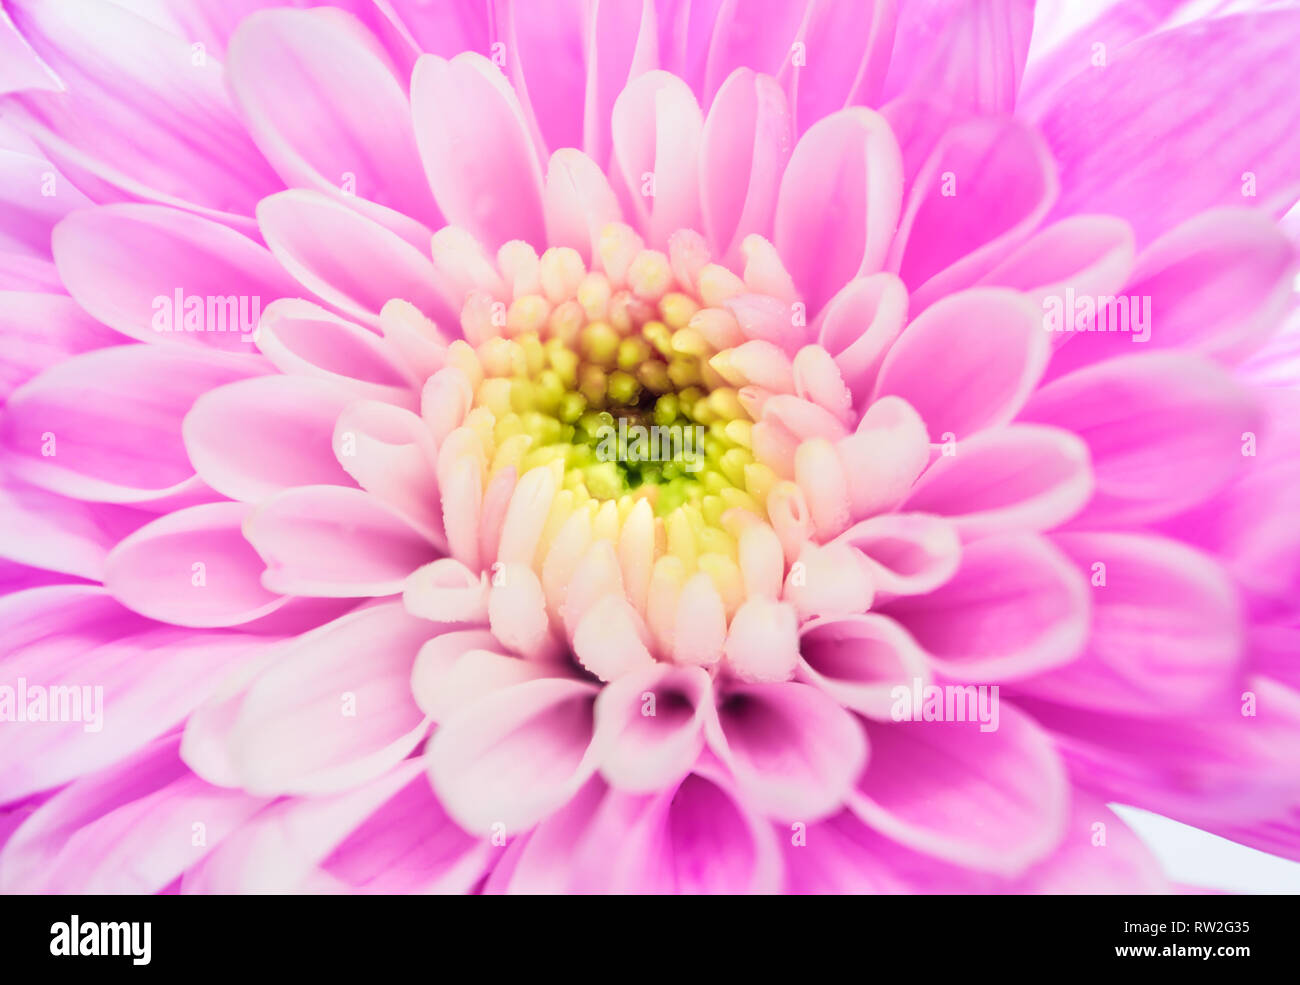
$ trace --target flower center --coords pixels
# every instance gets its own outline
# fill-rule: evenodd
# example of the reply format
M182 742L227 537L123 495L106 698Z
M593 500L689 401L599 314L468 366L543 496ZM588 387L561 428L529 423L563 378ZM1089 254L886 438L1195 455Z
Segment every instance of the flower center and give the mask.
M735 320L725 309L705 306L678 286L665 253L647 249L634 254L618 282L602 270L587 270L576 250L551 248L537 262L537 289L518 294L508 305L474 293L462 313L467 339L478 341L453 353L453 362L477 382L467 423L491 442L488 482L510 467L518 477L539 466L557 469L566 504L624 520L644 500L663 529L659 538L669 552L691 557L714 552L735 558L735 545L727 515L733 509L764 517L765 501L778 476L754 458L750 443L753 421L742 396L713 363ZM610 252L618 250L621 227L613 227L605 235Z

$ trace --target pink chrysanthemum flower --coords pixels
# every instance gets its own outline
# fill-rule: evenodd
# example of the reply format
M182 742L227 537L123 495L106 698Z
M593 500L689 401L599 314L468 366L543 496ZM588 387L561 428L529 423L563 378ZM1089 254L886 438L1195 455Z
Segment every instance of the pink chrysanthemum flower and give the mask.
M1136 804L1294 859L1300 774L1296 374L1289 313L1295 250L1276 221L1300 195L1300 97L1284 67L1300 39L1300 11L1224 14L1188 23L1177 2L1120 4L1071 32L1019 0L391 2L256 11L261 3L4 0L0 22L0 279L4 333L0 737L0 889L36 891L1160 891L1160 870L1105 803Z

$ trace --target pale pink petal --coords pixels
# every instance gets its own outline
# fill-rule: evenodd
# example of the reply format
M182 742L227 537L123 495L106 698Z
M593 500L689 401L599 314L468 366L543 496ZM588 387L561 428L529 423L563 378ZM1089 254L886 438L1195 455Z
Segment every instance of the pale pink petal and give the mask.
M704 231L713 250L732 265L739 259L739 244L748 234L770 236L778 189L793 144L789 109L783 92L774 80L742 68L735 71L722 86L710 107L700 139L700 200Z
M221 742L236 786L262 795L329 793L359 785L393 768L417 746L429 724L411 696L410 679L417 651L432 633L428 623L407 615L397 601L355 611L287 644L249 685L218 732L207 740Z
M890 618L874 613L814 620L802 626L799 679L816 686L845 707L875 720L890 721L895 703L894 689L900 686L911 689L914 682L929 683L930 674L925 655L905 630Z
M1097 492L1081 518L1092 525L1139 521L1167 516L1201 501L1249 468L1252 460L1243 453L1245 434L1258 432L1262 419L1253 394L1206 358L1189 354L1155 353L1107 361L1054 380L1036 393L1023 412L1023 418L1075 431L1088 446Z
M262 310L277 298L304 293L263 246L225 226L195 215L155 205L121 204L78 211L61 221L53 232L53 255L67 292L91 315L111 328L139 341L253 353L252 335Z
M748 803L756 809L782 820L812 822L839 809L867 760L867 745L856 719L829 696L815 688L795 682L734 687L720 698L716 723L705 723L709 744L733 774Z
M437 556L435 547L403 518L376 497L363 490L340 486L299 486L276 494L256 508L244 522L244 535L267 564L261 581L269 588L286 594L329 597L383 596L401 593L407 575Z
M873 755L860 780L851 807L863 821L907 846L969 868L1010 876L1019 874L1053 850L1065 834L1069 805L1069 787L1064 767L1045 732L1023 713L1003 702L996 730L983 731L979 722L865 722Z
M261 11L242 21L230 41L227 64L231 94L247 122L251 136L287 184L330 192L344 201L369 200L436 228L443 223L425 179L415 145L410 108L403 86L380 57L341 24L304 11Z
M813 125L797 143L782 180L776 209L774 242L809 307L810 314L816 312L852 278L881 271L900 213L902 194L902 164L897 143L885 120L867 109L855 108L837 112Z
M946 582L957 570L961 549L956 527L946 519L921 513L891 513L876 516L859 522L840 535L837 541L857 549L856 561L865 569L870 582L877 592L893 595L916 595L928 593Z
M1023 692L1070 705L1138 716L1194 715L1212 703L1236 700L1235 686L1244 650L1244 636L1238 600L1222 569L1205 556L1173 540L1139 534L1101 533L1061 535L1054 540L1089 579L1093 602L1088 644L1082 656L1071 664L1023 683Z
M206 856L226 836L265 805L265 801L237 791L212 787L191 774L177 757L175 738L162 740L111 770L77 781L41 806L7 844L0 858L0 889L8 893L55 893L136 894L160 892Z
M193 634L154 623L121 607L97 585L57 585L10 594L0 601L5 629L0 645L0 673L11 689L21 680L33 688L47 688L51 703L56 700L54 688L69 688L68 706L77 717L67 722L7 722L4 749L0 761L0 802L12 801L113 764L179 724L225 675L274 642L268 638L234 633Z
M1068 430L1034 425L1014 425L982 431L960 443L958 455L942 456L918 479L902 508L946 517L965 539L1001 532L1051 529L1077 514L1093 494L1093 482L1087 445Z
M120 542L104 561L104 585L117 601L141 614L179 626L202 627L234 626L251 621L280 608L288 600L262 587L263 562L240 529L252 510L246 504L223 502L184 508L150 523Z
M223 495L239 501L256 502L281 490L300 485L329 484L351 485L352 479L335 458L332 440L336 418L354 398L345 389L325 380L270 375L228 384L203 394L184 417L181 428L186 453L200 479Z
M406 299L434 319L453 324L456 315L446 302L439 275L428 256L394 233L319 191L291 190L264 198L257 206L258 226L273 255L299 283L352 318L377 327L379 310L392 298Z
M502 825L505 834L519 833L562 805L580 789L596 768L595 756L589 751L593 730L592 709L597 690L587 682L554 678L527 682L486 695L440 725L429 745L426 760L437 794L450 815L467 830L487 838L495 825Z
M714 714L712 681L701 668L676 668L662 663L625 675L602 690L595 707L596 728L593 743L599 750L601 775L614 787L628 792L653 793L679 782L695 763L704 744L703 723Z
M900 623L928 654L933 668L962 681L1001 682L1018 679L1066 664L1079 656L1088 635L1090 600L1086 579L1060 551L1035 534L985 538L965 546L957 574L929 595L895 599L881 610Z
M211 389L248 375L257 364L233 357L202 358L173 349L144 346L119 346L78 355L58 364L15 392L7 403L0 427L0 438L14 473L39 486L77 498L108 502L141 503L201 491L183 446L180 422L198 396Z
M932 441L942 441L948 432L960 439L984 427L1005 423L1013 417L1033 391L1047 363L1048 345L1039 314L1023 295L1003 289L977 288L944 298L911 322L884 360L876 386L875 397L893 394L903 397L923 417Z
M493 250L508 240L521 239L541 248L545 243L541 168L517 99L499 70L479 53L466 52L447 61L429 54L419 58L410 84L416 141L430 187L448 223L468 229ZM468 148L479 147L484 153L467 153Z

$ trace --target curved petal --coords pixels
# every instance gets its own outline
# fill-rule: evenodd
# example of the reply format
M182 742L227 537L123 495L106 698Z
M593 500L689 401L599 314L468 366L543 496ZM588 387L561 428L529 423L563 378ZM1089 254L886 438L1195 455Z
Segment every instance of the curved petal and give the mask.
M309 301L301 299L282 299L271 304L264 313L257 334L257 347L285 375L312 377L329 381L350 392L357 398L379 400L409 408L416 405L416 387L423 382L404 365L400 353L385 339Z
M190 41L158 27L120 5L81 0L51 6L38 0L21 0L8 8L18 30L63 84L60 92L27 92L4 97L5 107L79 186L102 185L128 196L201 210L221 218L250 215L255 202L276 187L276 177L249 138L227 96L221 64L204 52L197 56Z
M1078 657L1087 637L1091 601L1086 581L1062 553L1036 534L984 538L965 546L957 574L931 594L895 599L881 610L901 624L929 655L932 667L950 677L963 681L1008 682L1060 666Z
M180 423L197 397L209 390L248 375L246 360L227 358L204 359L172 349L136 345L112 347L75 356L50 369L11 395L0 421L0 443L9 455L8 464L14 473L39 486L76 498L105 502L143 503L201 490L185 452Z
M433 55L420 56L410 82L416 141L428 181L437 202L450 224L465 228L494 250L511 239L521 239L540 249L546 245L541 168L517 99L498 69L479 53L465 52L448 61ZM483 153L466 152L477 146Z
M261 311L275 299L303 293L264 247L228 227L199 216L156 205L119 204L78 211L61 221L52 232L53 255L63 284L80 305L96 319L131 338L141 341L249 353Z
M202 859L233 830L266 805L264 800L210 786L190 773L177 758L175 738L160 740L114 768L72 783L36 810L0 853L0 891L31 893L145 894L161 892Z
M925 655L904 629L891 619L875 612L852 616L813 620L802 627L799 677L830 695L836 702L869 718L887 722L894 719L895 689L901 686L909 689L929 682L930 673Z
M411 753L427 731L429 723L411 696L410 679L417 652L432 633L428 622L407 615L397 601L352 612L286 644L248 685L242 694L221 716L198 716L189 724L182 752L202 774L204 761L190 757L187 747L216 746L223 770L208 774L214 779L259 795L319 795L358 786L390 770Z
M706 721L705 727L710 747L729 768L750 805L778 819L812 821L831 814L841 806L867 761L867 744L855 717L820 690L797 681L733 687L719 700L716 721Z
M1017 690L1064 704L1143 717L1195 714L1215 702L1232 701L1244 652L1244 631L1236 593L1223 571L1206 556L1175 541L1144 534L1088 533L1063 535L1053 538L1082 572L1090 574L1093 601L1088 643L1082 657L1069 665L1021 683Z
M1094 492L1088 449L1082 440L1066 430L1035 425L1013 425L979 432L961 443L958 455L940 457L918 480L902 507L908 510L945 516L965 539L994 533L1049 529L1070 519L1083 508Z
M299 283L353 318L376 327L379 323L378 314L386 302L396 297L410 302L434 319L451 325L458 316L448 305L438 273L427 253L420 251L393 232L319 191L289 190L264 198L257 206L258 226L272 253Z
M324 380L273 375L235 382L205 393L194 404L181 422L185 451L200 479L223 495L239 501L256 502L282 490L301 485L330 484L350 485L352 480L335 457L332 442L335 420L353 398L346 390Z
M282 607L288 600L264 588L260 577L264 564L240 529L252 510L246 504L223 502L188 507L151 522L120 542L110 553L104 563L104 585L114 598L138 613L178 626L203 627L233 626L249 622Z
M902 162L897 142L885 119L862 107L839 111L813 125L798 141L782 179L776 208L774 242L812 314L819 310L843 286L857 276L881 271L899 218L902 201Z
M957 571L961 549L956 527L944 518L919 513L888 513L858 522L838 537L837 541L850 545L860 552L859 563L863 565L876 591L890 595L924 595L946 582Z
M426 182L416 148L407 93L381 57L342 23L306 11L260 10L241 21L231 38L226 61L231 93L248 125L251 137L288 184L328 191L346 202L351 195L372 201L437 229L443 222Z
M977 722L865 722L873 758L861 777L850 807L864 822L913 849L971 868L1007 876L1018 875L1053 850L1065 834L1069 805L1069 785L1064 767L1046 734L1029 717L1007 704L1000 706L998 728L985 732Z
M229 671L272 643L263 637L231 633L195 634L160 625L124 609L97 585L56 585L9 594L0 600L4 629L0 642L0 673L9 685L47 696L49 721L8 720L0 769L0 802L14 801L116 763L177 725Z
M614 159L623 176L625 201L629 202L650 247L666 249L670 234L680 229L693 229L699 226L700 177L699 154L703 117L691 91L681 80L664 71L648 72L631 81L615 101L611 123Z
M592 744L599 750L601 775L615 788L634 793L653 793L680 782L694 765L704 745L703 724L714 713L712 680L701 668L677 668L659 662L645 670L625 675L602 690L595 707L596 728Z
M508 835L531 826L571 798L594 772L597 764L590 747L593 730L592 709L597 691L589 682L552 678L527 682L494 692L463 708L461 712L441 725L429 745L426 760L435 789L449 814L467 830L486 837L498 823Z
M739 245L750 233L770 238L779 185L793 146L791 115L783 92L774 79L743 68L735 70L722 86L709 109L700 141L700 202L705 233L713 250L726 264L735 265L740 258Z
M875 387L875 397L893 394L903 397L924 419L932 441L941 441L948 432L960 439L980 429L1008 422L1019 411L1040 379L1047 362L1048 344L1039 313L1022 294L999 288L977 288L948 296L930 307L909 324L885 358Z
M1252 393L1205 357L1176 353L1154 353L1107 361L1054 380L1039 390L1025 408L1021 417L1076 432L1088 446L1096 487L1094 498L1077 522L1094 526L1139 522L1172 515L1205 499L1249 468L1253 460L1242 452L1247 433L1258 433L1263 418Z
M402 518L367 491L342 486L311 486L290 488L273 496L250 513L244 524L244 535L267 564L261 583L284 594L329 597L361 597L399 594L408 575L436 557L436 548Z
M1059 189L1055 165L1048 148L1035 129L1009 118L977 119L949 127L914 179L890 254L889 269L897 271L912 293L913 309L919 311L944 296L975 283L1035 229L1051 208Z

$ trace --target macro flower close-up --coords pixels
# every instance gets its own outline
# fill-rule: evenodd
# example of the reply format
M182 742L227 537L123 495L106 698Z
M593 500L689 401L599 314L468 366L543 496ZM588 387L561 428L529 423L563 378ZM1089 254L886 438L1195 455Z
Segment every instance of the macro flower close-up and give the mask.
M285 6L251 0L0 0L0 893L1149 894L1187 889L1111 804L1169 819L1284 861L1300 861L1300 320L1295 316L1300 189L1300 6L1291 3L975 0L360 0Z

